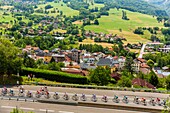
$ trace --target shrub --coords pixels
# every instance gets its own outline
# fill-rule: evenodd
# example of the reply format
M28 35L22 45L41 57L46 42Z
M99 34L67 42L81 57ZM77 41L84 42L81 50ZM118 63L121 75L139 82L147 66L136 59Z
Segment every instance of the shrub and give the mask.
M34 74L36 78L43 78L49 80L60 82L71 83L83 84L87 84L88 82L87 78L83 76L79 75L66 73L57 71L45 70L41 69L29 68L22 68L22 75Z

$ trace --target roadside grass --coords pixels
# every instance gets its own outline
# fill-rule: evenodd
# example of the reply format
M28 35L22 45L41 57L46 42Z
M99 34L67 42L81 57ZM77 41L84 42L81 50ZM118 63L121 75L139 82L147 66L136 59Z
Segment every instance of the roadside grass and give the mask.
M167 91L167 89L165 88L158 88L158 90L163 91Z
M125 38L127 38L128 43L129 41L134 43L139 42L147 42L150 37L150 33L148 32L144 33L146 34L142 36L140 35L136 35L132 32L138 27L158 27L163 28L163 23L158 23L156 19L157 18L150 15L143 14L135 12L132 12L125 10L127 14L127 17L131 20L122 20L122 9L118 10L114 9L111 9L109 12L109 16L103 16L97 20L99 20L99 25L93 25L85 26L85 29L97 32L110 33L115 32L121 35L124 35ZM118 32L121 28L122 32Z
M23 81L22 84L28 84L37 83L50 84L54 84L58 83L58 82L46 80L41 78L34 78L31 80L30 78L29 80L27 76L22 76Z
M79 13L79 11L71 9L72 8L67 7L67 6L64 2L60 1L59 3L49 2L47 4L44 4L38 5L38 8L34 10L36 10L41 8L45 9L45 7L46 5L50 5L54 7L50 9L47 10L51 13L48 14L46 15L51 16L56 16L60 14L56 12L57 13L52 13L51 12L54 8L58 8L58 10L63 12L63 15L70 16L78 15ZM45 14L39 13L35 13L33 14L45 15L47 14Z

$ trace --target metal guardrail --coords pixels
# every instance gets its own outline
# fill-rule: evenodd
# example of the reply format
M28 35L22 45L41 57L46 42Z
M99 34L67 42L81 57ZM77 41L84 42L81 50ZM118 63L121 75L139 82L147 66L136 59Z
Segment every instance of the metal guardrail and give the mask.
M162 110L160 109L147 108L145 107L146 108L140 107L127 106L121 105L113 105L105 104L93 103L79 102L78 101L78 106L83 106L94 107L101 108L116 109L124 110L135 111L145 112L154 113L161 113Z
M26 101L36 102L38 100L36 98L32 98L22 97L16 96L12 97L8 96L0 96L0 99L3 100L10 100L23 101L28 102Z
M75 106L79 106L94 107L100 108L115 109L125 110L134 111L148 112L153 113L159 113L163 110L161 109L159 109L155 107L156 108L149 108L145 106L146 107L142 106L133 106L126 104L128 105L113 104L107 103L109 104L103 103L105 104L99 103L89 102L73 101L74 102L70 101L62 101L47 99L33 98L19 97L15 96L17 97L1 96L1 99L8 100L24 101L27 102L27 101L44 103L59 104L70 105Z
M100 108L115 109L124 110L135 111L146 112L155 113L159 113L163 110L161 109L156 109L158 108L153 109L153 108L142 107L134 106L136 107L132 106L123 105L109 104L94 103L84 102L74 102L76 103L68 102L63 102L55 101L41 100L37 100L38 102L45 103L60 104L70 105L79 106L93 107Z

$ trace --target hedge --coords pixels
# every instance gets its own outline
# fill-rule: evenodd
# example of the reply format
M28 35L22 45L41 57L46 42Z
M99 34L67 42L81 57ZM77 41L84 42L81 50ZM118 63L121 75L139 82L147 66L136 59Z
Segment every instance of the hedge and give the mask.
M70 83L83 84L87 84L88 82L88 81L87 77L79 75L66 73L64 72L54 71L41 69L29 68L22 68L21 75L23 75L34 74L36 78L42 78L53 81L66 83Z
M11 76L4 76L6 77L0 76L0 85L4 85L2 84L9 85L17 85L17 82L18 80L20 84L23 80L21 79L23 78L13 75L9 75Z

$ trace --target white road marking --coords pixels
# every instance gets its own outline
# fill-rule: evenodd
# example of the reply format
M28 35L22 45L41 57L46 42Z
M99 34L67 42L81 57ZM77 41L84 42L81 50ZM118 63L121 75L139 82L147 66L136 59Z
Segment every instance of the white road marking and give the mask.
M1 106L1 108L4 108L13 109L17 107L9 106Z
M39 109L39 111L43 111L52 112L56 112L53 110L43 109Z
M106 107L106 111L110 111L114 110L115 111L119 111L121 113L125 112L124 111L132 113L137 113L135 112L140 113L151 113L149 112L145 112L135 111L125 110L113 109L107 109ZM103 108L96 108L94 107L93 109L98 110L102 110L101 109L103 110ZM91 107L87 107L83 106L83 108L90 109L91 109L93 108Z
M74 112L62 111L57 112L60 113L74 113Z
M120 111L120 113L124 111L127 112L134 113L138 112L136 113L151 113L149 112L144 112L136 111L132 111L128 110L130 111L126 110L117 110L115 111Z
M45 109L39 109L39 111L48 111Z
M34 108L30 108L20 107L20 109L27 110L36 110Z
M56 112L53 110L48 110L48 112Z

